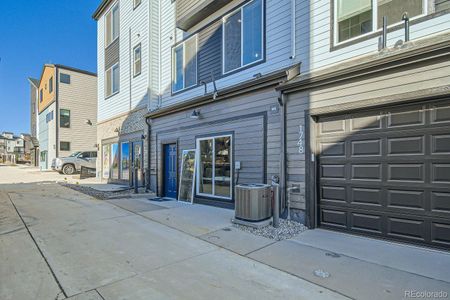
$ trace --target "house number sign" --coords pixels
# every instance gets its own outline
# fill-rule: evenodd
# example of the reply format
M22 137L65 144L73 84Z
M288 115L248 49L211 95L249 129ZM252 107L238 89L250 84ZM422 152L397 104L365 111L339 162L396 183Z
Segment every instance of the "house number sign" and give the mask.
M301 154L304 154L305 150L304 149L304 130L303 125L300 125L299 128L299 138L297 144L298 148L298 152Z

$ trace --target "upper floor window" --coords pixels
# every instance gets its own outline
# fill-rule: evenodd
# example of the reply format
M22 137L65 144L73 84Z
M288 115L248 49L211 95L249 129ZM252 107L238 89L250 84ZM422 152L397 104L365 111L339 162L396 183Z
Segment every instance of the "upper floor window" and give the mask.
M262 0L252 0L250 2L223 18L223 66L223 72L226 73L240 68L257 62L263 60L263 5Z
M60 127L65 128L70 128L70 110L64 109L60 109Z
M70 84L70 79L71 81L70 75L62 73L60 73L60 81L61 83Z
M365 34L376 31L381 29L383 24L383 17L386 16L388 25L396 24L401 22L403 15L406 11L410 19L427 14L428 5L426 0L410 0L406 1L402 0L333 0L335 9L334 13L335 25L335 39L337 43L353 39Z
M40 89L39 97L39 101L42 102L43 100L43 89Z
M112 7L112 8L106 15L105 34L106 42L106 46L109 46L115 39L119 37L119 8L118 4L117 4Z
M117 63L111 67L106 71L105 78L106 83L105 88L106 97L108 97L114 94L119 92L120 84L120 83L119 63Z
M49 111L51 112L47 113L46 118L46 123L48 123L53 120L53 111Z
M172 80L172 91L176 92L195 85L197 84L197 36L193 36L182 43L173 48L172 59L173 63Z
M133 0L133 7L134 9L138 7L141 3L143 1L139 0Z
M50 77L48 84L49 86L49 93L52 93L53 91L53 77Z
M134 66L133 75L135 76L139 76L137 75L141 74L142 63L141 56L141 44L138 44L138 45L134 47L133 56Z

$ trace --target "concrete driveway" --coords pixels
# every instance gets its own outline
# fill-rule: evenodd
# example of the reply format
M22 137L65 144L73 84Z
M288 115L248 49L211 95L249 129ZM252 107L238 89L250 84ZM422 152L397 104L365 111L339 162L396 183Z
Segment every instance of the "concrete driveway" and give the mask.
M112 202L96 200L55 183L0 184L0 300L55 299L212 299L333 299L345 297L327 289L220 247L175 228L180 222L169 226L141 215L152 212L164 212L171 209L153 204L146 208L141 205L136 210L139 214ZM6 169L1 168L0 182L8 181L5 177L18 177L19 169ZM212 221L205 225L217 229L217 223ZM183 211L183 207L174 207L174 211ZM195 230L200 235L209 231ZM171 218L165 215L164 221Z
M397 299L414 298L422 292L435 293L426 296L447 296L450 292L450 254L446 252L388 242L317 229L307 231L290 240L277 242L241 231L231 226L230 221L233 211L206 206L181 204L174 201L164 202L152 202L147 199L119 199L100 201L54 183L36 182L13 184L12 178L24 178L28 176L24 170L1 167L0 173L0 299L131 299L344 299Z

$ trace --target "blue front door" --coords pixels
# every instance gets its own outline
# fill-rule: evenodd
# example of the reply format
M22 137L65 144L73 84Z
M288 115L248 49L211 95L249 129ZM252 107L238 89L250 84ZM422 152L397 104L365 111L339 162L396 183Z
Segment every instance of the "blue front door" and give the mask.
M164 197L175 198L177 197L177 155L176 144L165 144L164 147Z

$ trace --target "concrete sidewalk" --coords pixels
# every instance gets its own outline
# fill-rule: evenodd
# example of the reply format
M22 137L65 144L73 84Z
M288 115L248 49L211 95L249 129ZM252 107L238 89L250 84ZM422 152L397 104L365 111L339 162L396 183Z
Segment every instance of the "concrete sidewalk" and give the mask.
M292 239L278 242L241 231L229 223L234 211L201 205L192 205L171 201L162 202L150 201L146 198L127 198L101 201L54 183L38 182L26 184L0 184L0 299L103 299L337 299L349 297L355 299L403 299L408 291L421 291L450 292L450 254L446 252L361 237L319 229L307 231ZM20 177L18 173L6 174L0 171L0 183L7 178Z

